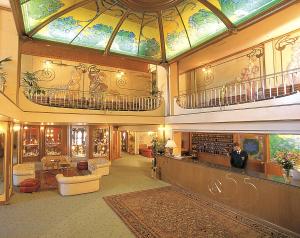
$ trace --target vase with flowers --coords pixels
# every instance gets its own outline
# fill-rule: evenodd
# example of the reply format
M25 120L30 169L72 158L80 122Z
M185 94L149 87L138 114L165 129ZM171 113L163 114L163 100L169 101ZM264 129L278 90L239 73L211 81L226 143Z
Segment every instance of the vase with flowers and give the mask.
M290 171L294 168L295 162L298 159L299 155L298 153L292 152L282 151L280 151L276 153L274 159L276 162L282 166L284 173L283 175L286 181L286 182L290 182Z

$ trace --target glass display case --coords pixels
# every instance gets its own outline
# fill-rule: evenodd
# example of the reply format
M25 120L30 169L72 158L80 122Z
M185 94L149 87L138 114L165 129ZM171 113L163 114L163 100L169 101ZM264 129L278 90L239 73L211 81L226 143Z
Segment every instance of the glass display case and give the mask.
M85 127L72 127L71 134L71 151L72 157L82 157L82 158L87 156L87 128Z
M56 127L52 126L54 127L45 127L45 155L62 155L63 148L62 137L63 131L61 127Z
M94 128L92 132L92 154L94 158L103 157L108 157L109 155L109 129L107 128Z
M39 144L40 133L39 126L24 126L23 129L23 157L38 157L40 153L40 142Z

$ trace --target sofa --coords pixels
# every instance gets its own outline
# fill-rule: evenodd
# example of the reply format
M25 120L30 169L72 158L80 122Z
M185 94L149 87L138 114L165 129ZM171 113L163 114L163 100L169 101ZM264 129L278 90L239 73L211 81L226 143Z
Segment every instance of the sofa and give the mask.
M41 159L42 165L43 170L55 169L59 169L60 167L60 163L70 163L71 165L71 160L68 156L62 155L58 156L45 156ZM58 161L56 162L50 161L52 160Z
M21 182L27 179L34 179L35 177L35 164L33 163L26 163L22 164L17 164L13 166L13 185L15 186L19 186Z
M98 191L100 188L100 180L101 176L96 174L93 174L84 176L80 176L66 177L65 178L63 174L57 174L56 177L58 184L59 193L63 196L71 195L75 195L93 192Z
M140 144L139 147L139 154L145 157L151 158L153 157L152 154L152 150L151 146L147 146L147 144Z
M88 162L88 169L91 173L92 174L100 175L100 177L104 176L105 175L109 175L109 171L111 163L109 160L102 158L100 159L89 159Z

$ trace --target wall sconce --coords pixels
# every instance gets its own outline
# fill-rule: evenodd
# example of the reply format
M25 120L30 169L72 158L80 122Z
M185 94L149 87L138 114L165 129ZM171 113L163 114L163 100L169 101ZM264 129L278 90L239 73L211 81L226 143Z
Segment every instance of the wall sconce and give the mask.
M118 71L116 75L118 79L122 78L125 74L123 71Z
M165 131L167 129L163 126L161 126L157 129L160 131Z
M153 131L149 131L148 134L148 136L151 136L155 133Z
M13 127L13 131L15 132L19 131L21 127L20 126L19 124L15 124Z
M5 132L5 130L3 126L0 126L0 134L4 134Z
M24 126L24 130L27 130L29 128L26 126Z

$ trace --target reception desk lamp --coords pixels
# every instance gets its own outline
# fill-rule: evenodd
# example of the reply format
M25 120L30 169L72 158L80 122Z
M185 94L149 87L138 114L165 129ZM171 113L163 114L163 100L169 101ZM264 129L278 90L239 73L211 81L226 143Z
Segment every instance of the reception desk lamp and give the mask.
M166 144L165 147L166 148L168 149L168 155L173 156L173 149L178 146L176 144L174 141L174 140L169 139Z

